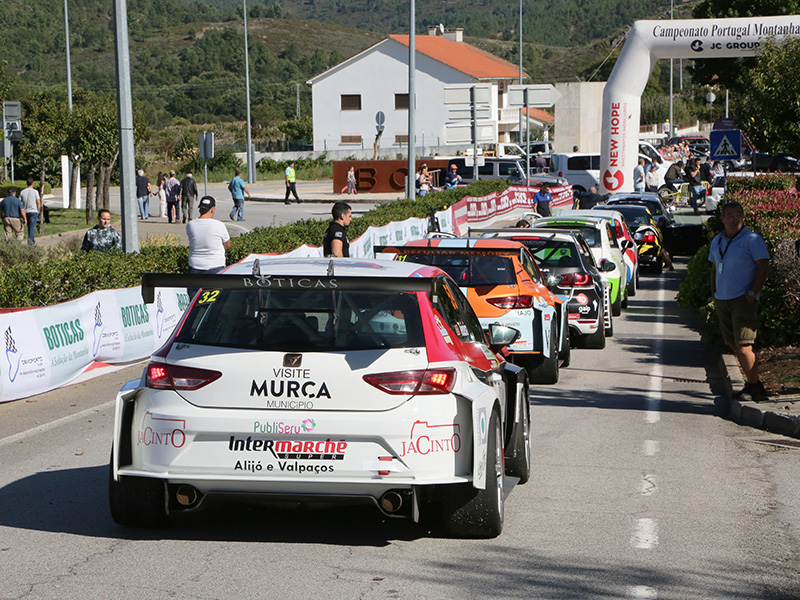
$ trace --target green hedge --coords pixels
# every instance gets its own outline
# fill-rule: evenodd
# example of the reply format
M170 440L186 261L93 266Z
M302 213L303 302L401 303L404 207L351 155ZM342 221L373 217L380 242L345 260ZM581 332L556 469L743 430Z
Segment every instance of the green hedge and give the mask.
M16 180L13 182L5 180L7 181L0 182L0 199L7 197L10 193L10 189L15 189L19 197L19 193L27 187L27 182L23 180ZM45 188L43 194L50 194L52 191L52 187L50 183L46 181L45 184ZM35 180L34 187L38 187L39 181Z
M139 253L127 254L120 252L82 252L64 255L23 248L12 240L6 248L0 248L0 306L5 308L49 305L71 300L97 290L137 286L141 283L141 274L145 272L185 272L188 267L188 248L183 246L145 246ZM425 218L432 212L448 207L467 195L482 196L508 188L505 181L479 181L468 187L450 191L435 192L415 201L399 200L379 207L353 220L348 231L350 239L358 237L370 226L381 226L393 221L401 221L411 217ZM285 253L303 244L318 246L322 244L322 236L330 221L309 219L277 227L259 228L233 239L226 258L229 265L253 253Z
M751 183L741 186L736 192L728 194L728 199L742 204L745 214L745 225L763 237L769 249L771 260L771 273L761 294L760 309L760 327L756 346L761 347L800 343L800 305L792 300L800 297L800 286L797 275L797 257L777 249L800 238L800 196L787 190L794 186L794 177L778 176L750 178ZM713 339L719 337L719 330L710 290L710 264L708 260L709 246L705 246L689 261L687 275L680 287L677 299L680 306L698 308L703 315L708 336ZM723 229L718 214L708 220L707 225L715 235ZM759 183L764 187L753 187Z

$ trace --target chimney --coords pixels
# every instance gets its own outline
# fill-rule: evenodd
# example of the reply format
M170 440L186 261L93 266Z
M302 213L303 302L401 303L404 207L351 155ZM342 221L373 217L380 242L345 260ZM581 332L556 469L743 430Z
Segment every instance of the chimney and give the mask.
M459 43L463 42L463 34L464 28L456 28L452 30L446 30L443 35L444 38L451 41Z

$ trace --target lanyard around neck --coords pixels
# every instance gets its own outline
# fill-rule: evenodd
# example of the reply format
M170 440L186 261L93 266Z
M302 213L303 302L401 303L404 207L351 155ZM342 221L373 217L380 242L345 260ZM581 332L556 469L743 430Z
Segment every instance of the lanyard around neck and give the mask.
M723 251L721 242L723 242L721 238L720 241L719 247L721 259L723 261L726 254L732 243L744 229L743 226L736 234L734 237L729 239L728 243L725 247L725 250ZM727 239L726 235L722 236Z

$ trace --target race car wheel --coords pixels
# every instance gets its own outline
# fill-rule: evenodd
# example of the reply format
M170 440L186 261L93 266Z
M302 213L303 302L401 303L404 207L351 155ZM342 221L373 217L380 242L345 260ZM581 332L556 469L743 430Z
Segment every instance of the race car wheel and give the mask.
M595 333L584 335L582 339L582 346L587 349L602 349L606 347L605 329L603 324L604 322L604 314L601 309L598 321L598 327Z
M164 527L167 523L167 506L166 485L163 480L142 477L120 476L118 481L114 481L113 474L113 464L109 464L109 500L112 518L118 524L129 527L154 528Z
M529 480L531 468L530 425L529 402L529 388L526 381L521 387L520 396L517 400L522 408L522 426L517 428L514 438L510 442L510 448L506 453L505 464L508 475L519 478L519 484L524 484Z
M617 289L617 296L616 300L612 304L612 316L620 316L622 309L622 289Z
M540 355L516 355L523 357L521 366L527 369L529 378L532 383L545 384L556 384L559 380L559 355L557 350L558 338L555 328L551 328L550 340L551 356L547 357Z
M486 478L484 490L475 489L470 483L448 485L443 491L442 506L442 525L449 536L460 538L495 538L502 532L504 517L504 501L505 495L503 465L503 440L498 413L495 409L491 416L487 433L487 459L485 472L481 475Z
M654 267L654 273L659 274L663 273L663 260L659 255L659 257Z
M624 290L625 294L621 302L621 308L623 309L627 309L628 307L628 301L627 284ZM621 294L623 290L621 288L620 292Z
M633 297L637 294L638 280L638 268L637 271L631 278L627 285L626 291L627 293L627 297Z
M613 337L614 330L613 325L613 317L610 321L610 323L609 327L605 328L604 332L606 338L611 337Z
M561 361L560 368L566 368L570 366L571 360L571 335L568 326L564 335L564 342L562 350L559 353L559 357Z

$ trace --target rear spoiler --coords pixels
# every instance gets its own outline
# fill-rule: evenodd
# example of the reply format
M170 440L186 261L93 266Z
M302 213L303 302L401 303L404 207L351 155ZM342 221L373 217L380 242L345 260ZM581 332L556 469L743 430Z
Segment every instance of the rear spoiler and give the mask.
M444 255L465 254L484 255L496 253L506 253L514 250L509 248L484 248L448 246L375 246L374 251L376 255L383 252L401 255L406 254L431 254ZM458 238L464 240L469 240L469 238Z
M154 303L155 288L233 289L314 290L413 292L431 292L434 279L420 277L371 277L282 275L260 274L256 275L238 274L224 274L208 275L186 274L143 273L142 278L142 297L145 303Z

